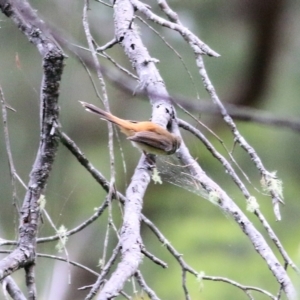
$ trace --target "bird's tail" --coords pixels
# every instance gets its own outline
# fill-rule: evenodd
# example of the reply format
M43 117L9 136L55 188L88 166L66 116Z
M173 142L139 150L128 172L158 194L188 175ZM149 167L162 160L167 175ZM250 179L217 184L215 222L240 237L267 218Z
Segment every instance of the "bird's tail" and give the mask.
M109 119L110 115L110 114L99 108L91 104L85 102L79 101L86 110L88 111L96 114L102 118L107 119Z
M95 105L80 101L80 102L87 111L94 113L99 116L103 119L114 123L117 124L119 124L119 118L118 118L107 112L95 106Z
M99 118L106 120L115 124L118 125L122 132L128 136L132 135L132 131L135 131L135 125L133 121L130 121L124 120L113 115L91 104L84 102L79 101L87 111L94 113L99 116L101 117Z

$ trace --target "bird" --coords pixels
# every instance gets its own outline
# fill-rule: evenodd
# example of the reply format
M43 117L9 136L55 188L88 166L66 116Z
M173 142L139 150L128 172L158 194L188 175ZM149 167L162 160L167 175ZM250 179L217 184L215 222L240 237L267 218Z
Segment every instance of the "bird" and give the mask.
M83 107L89 112L91 112L97 115L102 119L117 125L120 129L127 137L127 139L131 141L133 145L139 149L145 154L166 155L170 155L175 153L179 148L181 144L181 138L178 136L170 132L161 126L153 122L149 121L133 121L122 119L117 117L112 114L105 111L92 104L80 101Z

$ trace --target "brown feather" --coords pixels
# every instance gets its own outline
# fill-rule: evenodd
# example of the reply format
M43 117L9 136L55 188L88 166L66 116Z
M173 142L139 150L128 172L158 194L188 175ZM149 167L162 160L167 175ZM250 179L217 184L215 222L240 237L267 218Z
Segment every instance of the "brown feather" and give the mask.
M129 140L136 146L144 151L148 153L157 154L162 154L166 155L173 154L179 147L181 143L181 138L171 133L159 125L152 122L146 121L142 122L130 121L119 118L91 104L84 102L80 102L84 107L88 111L94 113L100 117L100 118L116 124L125 135L127 135Z

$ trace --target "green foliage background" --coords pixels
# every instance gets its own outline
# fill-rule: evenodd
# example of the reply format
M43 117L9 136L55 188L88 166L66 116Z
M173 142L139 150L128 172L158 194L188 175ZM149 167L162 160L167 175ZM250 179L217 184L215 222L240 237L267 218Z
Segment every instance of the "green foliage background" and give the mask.
M165 182L162 186L151 184L145 197L143 213L154 222L193 268L208 275L225 276L242 284L259 286L277 294L276 282L248 240L232 220L221 213L219 209L200 197ZM26 182L35 157L39 135L39 93L41 78L41 59L37 51L4 15L0 15L0 82L7 101L17 112L9 112L9 127L14 161L19 175ZM254 29L239 11L239 6L247 6L247 1L174 1L169 3L178 13L183 23L213 49L222 55L219 59L205 58L207 69L221 99L227 99L238 88L240 76L247 72L247 62L251 56L251 39ZM260 124L238 123L239 130L256 150L268 170L277 170L279 178L283 180L286 205L281 208L283 221L275 222L270 199L257 193L249 184L250 189L258 199L262 210L293 260L299 265L299 220L300 208L299 195L300 143L299 134L288 129L270 127ZM82 100L100 105L87 74L73 55L66 50L67 58L61 86L61 127L79 146L95 166L109 178L109 161L106 124L85 113L78 101ZM56 226L64 225L70 229L84 221L104 199L105 193L64 147L61 145L46 192L47 203L46 208ZM259 104L259 108L278 116L299 119L300 56L299 52L300 8L298 2L286 1L282 24L281 41L270 72L269 86ZM37 264L37 280L40 299L83 299L84 292L77 292L76 288L95 282L95 277L63 263L39 258ZM142 227L143 240L148 250L168 263L169 267L165 271L145 258L141 268L149 284L161 299L184 299L181 284L181 270L175 261L147 228ZM152 56L160 60L158 67L171 94L178 94L195 99L195 90L180 61L152 31L136 20L142 38ZM75 44L87 47L81 23L82 1L30 1L44 21ZM96 223L74 237L70 237L67 246L71 259L79 261L96 270L99 259L102 255L107 219L107 212ZM12 204L12 191L3 134L0 129L1 202L0 217L0 238L16 239L17 217ZM193 155L208 174L225 189L241 208L246 209L245 201L222 167L200 143L188 133L182 134ZM123 118L145 120L151 116L151 108L147 101L124 93L108 83L111 111ZM193 299L247 299L245 295L234 287L218 282L199 282L189 274L188 285ZM113 38L112 9L91 0L89 14L91 28L97 43L101 46ZM122 160L117 141L115 147L118 190L124 193L140 154L121 136L121 142L128 171L123 173ZM197 71L192 53L184 41L175 33L152 24L181 54L194 77L196 86L203 100L207 98ZM233 146L231 133L221 120L213 116L193 112L216 131L230 150ZM254 185L259 188L259 175L249 158L240 149L235 148L235 157ZM121 64L131 69L130 65L119 46L107 51ZM57 254L55 243L38 245L38 252ZM40 236L53 235L54 231L45 219L40 230ZM121 218L116 204L113 209L115 223L121 226ZM200 127L219 150L223 151L218 141ZM21 205L25 190L18 185L18 197ZM261 224L248 212L248 217L261 229ZM23 272L19 271L15 278L21 283L23 279ZM102 59L100 63L113 70L110 63ZM300 280L290 271L296 287ZM116 239L112 233L110 248L115 245ZM179 110L178 115L186 120L192 121ZM68 268L71 273L72 281L68 286ZM156 3L151 2L152 9L157 12ZM254 293L256 300L266 298ZM129 282L127 288L130 293L132 287Z

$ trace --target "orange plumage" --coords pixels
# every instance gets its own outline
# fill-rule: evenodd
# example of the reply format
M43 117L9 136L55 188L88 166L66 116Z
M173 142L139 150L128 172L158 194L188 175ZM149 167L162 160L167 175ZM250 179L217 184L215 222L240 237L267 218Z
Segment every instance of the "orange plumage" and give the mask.
M124 120L113 115L91 104L84 102L79 102L84 106L87 111L97 114L100 118L108 121L117 125L120 129L135 146L140 149L144 152L153 154L168 155L175 153L180 146L181 142L181 138L171 133L159 125L149 121L144 121L140 122Z

